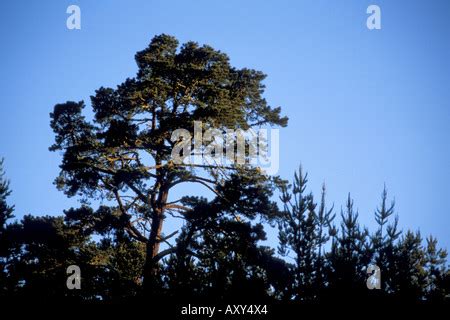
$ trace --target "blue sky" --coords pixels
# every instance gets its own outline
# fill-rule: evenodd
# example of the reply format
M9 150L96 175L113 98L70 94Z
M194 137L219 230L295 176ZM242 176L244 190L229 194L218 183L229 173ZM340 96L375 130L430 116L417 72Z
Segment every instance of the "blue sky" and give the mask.
M164 33L174 35L182 42L190 40L208 44L228 54L234 66L259 69L268 74L266 96L270 104L281 107L290 120L289 126L281 131L280 176L290 179L301 162L310 175L310 187L318 196L322 182L327 184L329 203L340 209L350 191L360 214L361 222L374 228L373 214L385 182L391 197L395 197L401 227L421 230L424 235L434 234L446 248L450 248L450 153L449 149L450 91L450 23L450 2L442 1L295 1L60 1L31 2L20 0L1 5L0 16L0 74L0 156L5 157L5 165L13 192L10 201L16 205L15 215L19 218L24 214L61 214L63 209L78 205L76 199L68 199L51 184L58 173L59 154L47 151L54 139L49 124L49 114L55 104L69 100L86 100L100 86L114 86L136 73L134 53L145 48L154 35ZM382 14L382 30L369 31L366 27L366 7L371 4L380 5ZM71 3L81 7L81 30L67 30L66 25L66 9Z

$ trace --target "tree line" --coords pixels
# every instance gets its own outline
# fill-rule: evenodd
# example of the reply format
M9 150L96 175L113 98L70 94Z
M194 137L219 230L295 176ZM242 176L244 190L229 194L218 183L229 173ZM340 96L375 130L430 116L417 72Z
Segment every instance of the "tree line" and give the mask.
M438 247L436 239L430 236L424 240L419 232L398 230L398 219L384 189L374 217L378 226L374 234L360 224L350 194L343 210L326 207L324 187L318 201L307 189L307 175L300 166L291 183L276 176L267 176L263 171L248 164L216 167L208 164L174 164L170 154L177 142L171 141L171 132L178 128L189 128L194 121L202 121L203 129L214 128L225 132L227 128L249 129L263 126L286 126L289 118L281 115L281 107L271 107L263 97L265 75L259 71L231 66L227 55L209 46L188 42L180 46L174 37L162 34L154 37L148 47L136 54L138 73L115 88L99 88L91 98L92 120L86 114L84 101L57 104L50 116L56 142L49 149L62 153L60 172L54 184L69 197L76 196L82 199L82 206L65 210L61 216L25 216L19 221L12 221L14 207L6 203L11 190L2 170L0 190L0 295L10 297L48 297L89 301L119 301L139 297L216 299L251 299L261 301L296 301L308 303L344 299L378 299L390 301L448 301L450 273L446 264L447 252ZM176 186L187 188L195 183L213 195L209 198L186 195L172 201L170 196ZM79 266L82 273L82 290L68 290L66 269L70 264ZM366 285L368 265L377 265L381 272L381 289L369 290ZM262 245L267 225L278 228L278 248ZM182 220L181 230L167 234L164 227L167 219ZM94 200L102 205L93 207Z

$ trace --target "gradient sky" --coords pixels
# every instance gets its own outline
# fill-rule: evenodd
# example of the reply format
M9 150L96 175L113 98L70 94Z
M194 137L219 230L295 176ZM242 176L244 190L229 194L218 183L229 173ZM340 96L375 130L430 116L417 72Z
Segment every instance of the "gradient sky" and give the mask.
M89 103L89 96L100 86L115 86L138 71L134 61L134 53L146 47L154 35L164 33L176 36L181 43L190 40L208 44L228 54L234 66L258 69L268 74L266 96L271 105L280 106L290 119L289 126L281 131L280 176L290 179L301 162L310 175L310 189L319 197L321 183L326 182L329 203L340 209L350 191L363 223L374 229L373 215L385 182L391 198L395 197L401 228L419 229L424 235L435 234L443 246L450 249L450 152L449 148L450 92L450 1L444 1L335 1L134 1L16 1L0 5L0 102L0 156L5 157L5 166L13 191L10 202L16 205L15 215L18 219L24 214L61 214L63 209L79 205L76 199L68 199L51 184L58 173L60 154L47 151L54 138L49 125L49 115L55 104L71 100L84 100ZM380 5L382 14L382 30L369 31L366 27L366 8L371 4ZM67 30L66 25L66 9L71 3L81 7L81 30Z

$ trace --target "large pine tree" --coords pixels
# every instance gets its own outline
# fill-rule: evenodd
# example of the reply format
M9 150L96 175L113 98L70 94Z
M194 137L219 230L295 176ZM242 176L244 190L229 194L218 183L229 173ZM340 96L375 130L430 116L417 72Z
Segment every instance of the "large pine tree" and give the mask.
M56 180L57 185L70 196L79 194L89 197L99 196L115 200L122 227L129 236L146 245L146 261L144 269L144 281L149 289L156 280L159 261L168 255L176 252L176 247L160 250L161 244L170 238L162 230L168 213L177 212L185 213L192 209L177 203L169 203L169 194L174 187L186 183L198 184L224 198L219 187L236 175L245 174L246 165L217 168L215 165L175 164L170 154L175 144L170 138L174 129L193 128L193 121L202 121L204 129L215 128L223 132L228 128L244 130L263 125L285 126L288 118L280 116L280 108L271 108L263 97L265 74L251 69L239 69L231 66L227 55L206 45L200 46L194 42L187 42L179 48L177 39L163 34L153 38L149 46L135 55L138 68L137 75L114 88L99 88L91 98L94 115L93 121L88 121L83 114L84 102L68 102L56 105L51 115L51 126L55 133L55 144L49 149L64 151L60 175ZM242 199L228 199L228 205L232 206L247 197L260 197L262 202L247 202L244 209L255 214L271 215L272 206L264 204L269 202L267 195L259 191L264 189L264 184L270 184L270 179L238 179L242 186ZM263 177L262 173L251 171L252 175Z

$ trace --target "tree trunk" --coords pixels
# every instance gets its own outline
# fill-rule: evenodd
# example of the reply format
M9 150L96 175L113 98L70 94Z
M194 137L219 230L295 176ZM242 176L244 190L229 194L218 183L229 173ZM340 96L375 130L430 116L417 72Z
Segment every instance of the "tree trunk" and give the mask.
M157 217L152 223L151 233L148 241L146 247L146 259L144 267L144 290L146 294L150 294L154 291L158 274L157 275L157 270L158 262L155 258L159 251L160 243L158 240L161 233L163 223L163 219L161 217Z
M148 241L146 245L146 260L144 266L144 278L143 280L144 292L147 296L153 294L156 288L158 273L158 259L156 259L160 249L160 241L163 224L164 219L163 218L164 209L167 201L168 195L168 191L161 191L157 200L158 204L152 218L151 228L149 237Z

